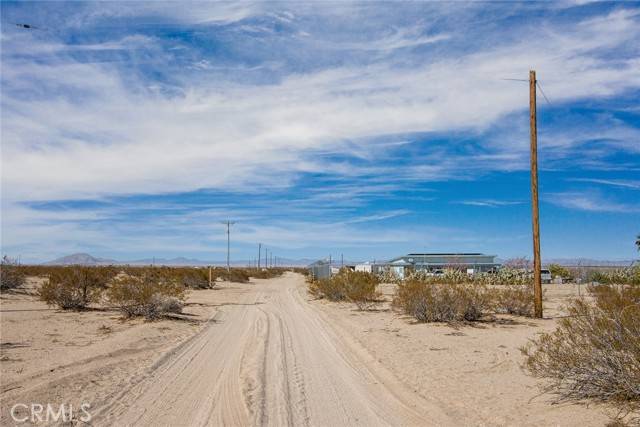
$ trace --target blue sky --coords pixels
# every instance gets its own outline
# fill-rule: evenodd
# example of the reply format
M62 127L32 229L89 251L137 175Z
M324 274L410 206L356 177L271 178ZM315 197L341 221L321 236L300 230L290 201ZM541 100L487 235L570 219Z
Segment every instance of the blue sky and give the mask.
M526 79L533 68L550 103L539 97L540 200L543 258L572 257L627 259L638 256L633 244L640 220L640 3L573 2L408 3L295 2L261 3L103 2L2 2L2 253L38 262L79 251L120 259L182 256L222 260L227 248L222 220L234 219L232 258L254 258L258 241L282 257L295 258L344 254L347 259L380 259L414 251L482 251L505 258L531 255L527 83L504 79ZM28 23L38 28L25 30L14 23Z

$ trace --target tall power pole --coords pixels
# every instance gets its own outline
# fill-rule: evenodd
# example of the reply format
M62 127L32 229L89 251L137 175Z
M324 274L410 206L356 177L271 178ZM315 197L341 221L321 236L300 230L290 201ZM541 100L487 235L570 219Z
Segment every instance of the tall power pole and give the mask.
M261 253L262 244L260 242L259 244L258 251L257 268L260 269Z
M229 273L230 269L230 226L234 224L236 222L227 220L228 221L222 221L221 223L226 225L227 229L227 270Z
M537 318L543 318L541 275L540 242L539 216L538 195L537 144L537 120L536 97L536 72L531 69L529 77L530 101L530 145L531 179L532 213L533 239L534 273L534 316Z

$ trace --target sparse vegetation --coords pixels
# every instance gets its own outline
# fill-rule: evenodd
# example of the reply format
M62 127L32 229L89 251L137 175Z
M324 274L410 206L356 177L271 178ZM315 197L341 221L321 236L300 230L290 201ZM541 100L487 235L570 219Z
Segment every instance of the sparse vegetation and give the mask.
M317 297L321 298L325 298L332 301L347 301L352 302L361 310L371 309L379 302L380 294L377 290L377 285L380 283L378 277L370 273L362 272L357 272L344 268L337 274L329 278L311 281L309 285L310 292Z
M608 284L629 285L640 286L640 265L636 265L636 266L624 269L618 269L607 271L601 271L597 270L589 273L587 281L594 282L601 284Z
M2 259L0 267L0 290L6 290L15 289L23 285L26 279L25 275L16 262L5 255Z
M185 296L185 287L174 278L166 278L159 274L144 272L138 275L128 275L117 278L106 293L110 303L119 308L126 317L143 316L148 319L156 319L168 313L181 313Z
M575 299L568 308L569 316L560 320L558 327L554 332L544 334L522 349L526 357L526 366L533 375L551 380L547 390L557 392L561 399L592 399L614 403L630 411L640 411L640 286L601 285L588 287L594 302L583 299Z
M528 285L521 285L515 284L513 285L506 285L499 287L493 288L491 292L493 300L493 307L496 312L529 317L533 317L534 311L534 296L533 287Z
M48 280L44 282L39 291L40 298L49 305L56 305L63 309L82 310L91 304L99 301L105 288L109 282L116 274L116 270L105 267L87 267L76 266L54 269L49 275Z
M486 287L482 285L470 285L451 283L441 283L412 279L399 284L393 302L393 307L413 317L422 322L438 322L471 321L479 320L491 305L491 299Z

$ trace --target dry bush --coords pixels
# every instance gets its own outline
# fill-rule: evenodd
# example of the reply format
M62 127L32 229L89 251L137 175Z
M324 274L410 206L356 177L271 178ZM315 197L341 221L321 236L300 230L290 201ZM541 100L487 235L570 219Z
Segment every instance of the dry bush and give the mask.
M250 276L245 269L237 268L231 268L228 272L225 268L215 267L213 273L213 277L220 278L225 281L240 283L246 283L250 281Z
M357 272L343 267L339 273L329 278L311 281L309 287L310 293L320 298L325 298L332 301L347 301L352 302L361 310L366 310L375 307L379 302L381 294L377 290L379 280L377 276L373 274L365 272Z
M346 287L346 296L347 300L355 304L359 310L366 310L374 308L380 301L381 295L377 290L379 281L376 275L365 272L358 272L343 268L337 276L341 279Z
M511 314L522 316L532 317L534 313L534 294L533 287L528 285L507 285L491 289L493 301L493 305L496 312Z
M69 309L80 310L85 308L90 304L98 302L100 299L103 291L109 282L116 275L116 270L111 268L103 267L90 267L74 266L54 269L50 272L48 280L43 283L39 290L39 295L41 299L49 305L56 305L63 309Z
M26 276L16 262L5 255L2 259L0 267L0 290L6 290L18 288L23 285L26 279Z
M155 319L169 313L180 313L185 299L185 287L173 278L168 278L156 273L143 272L137 275L128 275L117 278L107 292L107 296L110 303L118 307L126 317L143 316L148 319Z
M342 281L334 280L334 276L330 278L316 279L310 279L308 288L310 293L317 298L325 298L331 301L342 301L346 300L346 289Z
M491 296L484 285L449 284L437 283L431 281L409 280L398 285L393 301L393 307L423 322L438 322L471 321L479 320L482 316L491 306Z
M262 269L254 268L248 268L243 270L248 276L261 279L268 279L278 277L282 275L287 269L283 268L275 267L273 268L260 268Z
M208 268L178 267L177 268L173 268L167 273L166 277L173 277L185 286L185 287L195 289L206 289L210 288L209 281L209 273ZM216 279L212 271L212 281Z
M533 375L551 379L546 391L554 391L559 394L560 399L592 399L614 403L627 410L640 411L640 286L614 286L603 285L588 288L594 299L591 303L583 299L576 299L568 308L569 316L560 320L557 329L553 332L544 334L522 349L526 357L526 366Z

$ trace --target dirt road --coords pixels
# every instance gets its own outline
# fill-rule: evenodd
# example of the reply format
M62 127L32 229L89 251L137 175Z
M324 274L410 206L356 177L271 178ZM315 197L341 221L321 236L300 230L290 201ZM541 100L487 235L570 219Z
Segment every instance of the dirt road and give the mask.
M420 397L397 380L350 337L338 335L328 320L308 302L303 277L288 273L281 278L256 285L255 292L245 294L242 302L224 306L202 331L169 354L156 364L153 371L141 381L124 390L101 410L94 419L97 424L138 425L368 425L400 425L449 424L446 414Z

